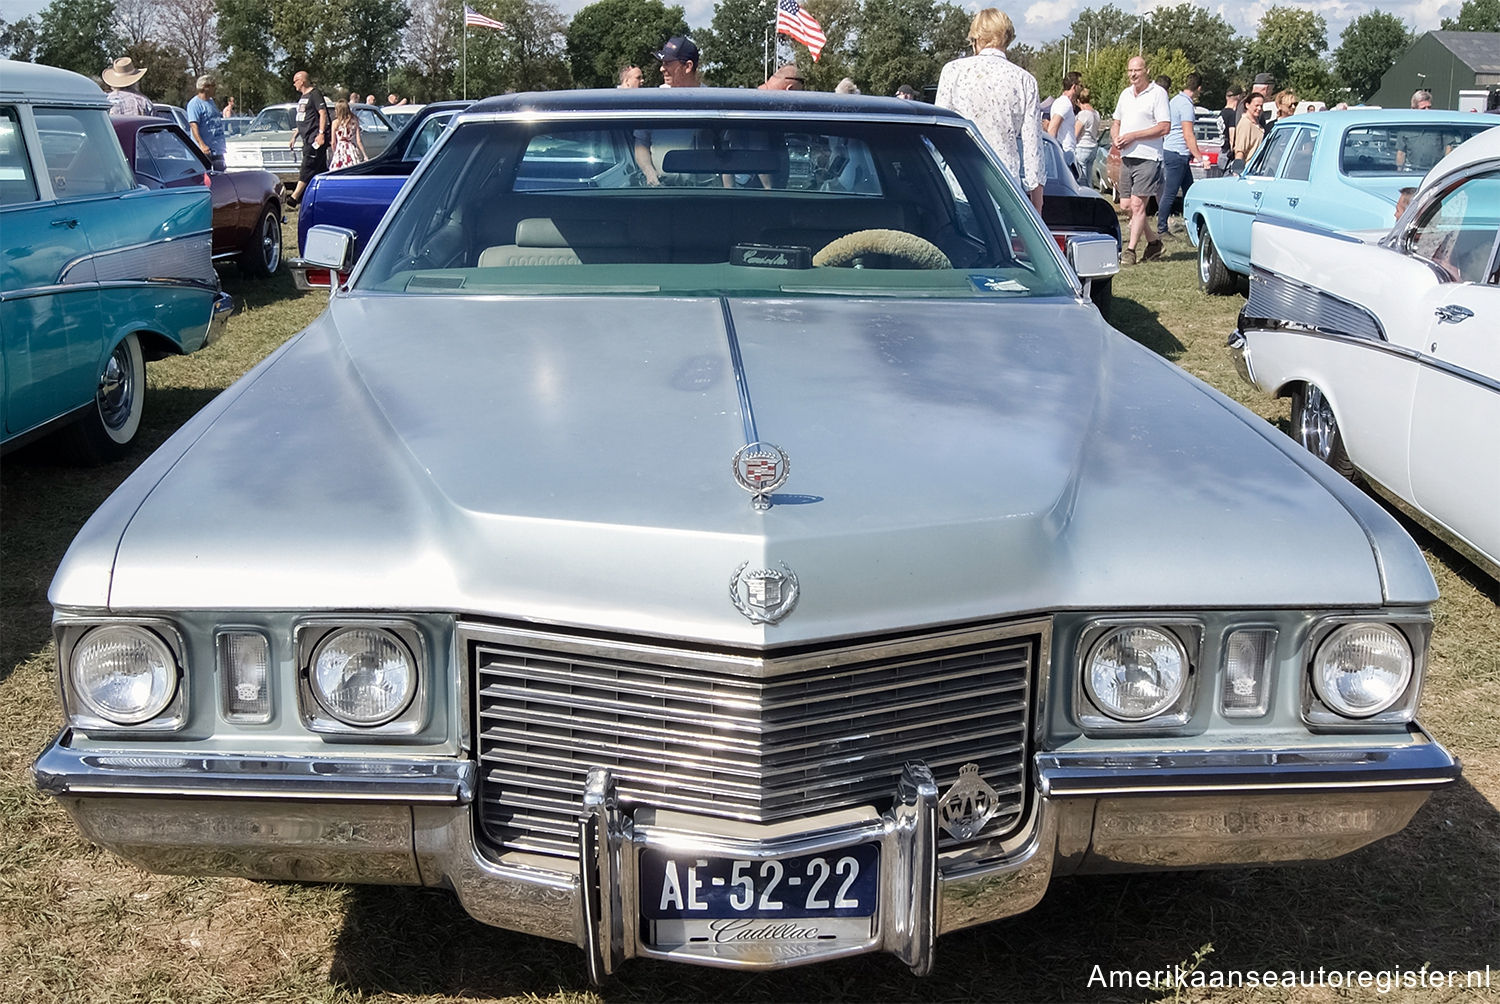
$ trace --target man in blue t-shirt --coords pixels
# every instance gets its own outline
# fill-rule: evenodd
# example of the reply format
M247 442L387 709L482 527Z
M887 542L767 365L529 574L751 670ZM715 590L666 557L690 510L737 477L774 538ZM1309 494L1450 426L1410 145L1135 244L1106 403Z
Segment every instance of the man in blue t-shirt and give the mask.
M1199 74L1191 73L1186 78L1184 89L1169 100L1170 128L1163 141L1163 189L1159 199L1157 225L1158 238L1168 233L1168 219L1179 192L1185 195L1192 182L1191 164L1202 159L1194 131L1196 101L1201 87Z
M213 170L222 171L225 167L225 135L222 115L214 99L217 84L214 76L206 74L196 78L197 94L187 105L186 112L194 143L210 160Z

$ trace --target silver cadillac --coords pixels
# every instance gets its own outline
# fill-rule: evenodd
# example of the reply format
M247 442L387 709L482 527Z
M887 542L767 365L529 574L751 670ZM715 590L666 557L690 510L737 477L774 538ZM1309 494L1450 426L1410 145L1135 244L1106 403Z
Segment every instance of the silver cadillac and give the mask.
M301 265L341 273L325 313L189 421L102 506L73 543L51 587L65 725L34 771L93 841L158 872L447 887L482 922L578 945L596 980L640 956L723 967L772 968L882 951L928 973L942 934L1029 910L1058 875L1329 859L1399 830L1460 768L1416 720L1437 590L1419 551L1385 511L1269 425L1103 323L1086 287L1115 269L1114 239L1081 234L1059 246L965 119L925 105L864 96L679 90L509 95L464 111L401 193L357 263L350 231L314 228Z

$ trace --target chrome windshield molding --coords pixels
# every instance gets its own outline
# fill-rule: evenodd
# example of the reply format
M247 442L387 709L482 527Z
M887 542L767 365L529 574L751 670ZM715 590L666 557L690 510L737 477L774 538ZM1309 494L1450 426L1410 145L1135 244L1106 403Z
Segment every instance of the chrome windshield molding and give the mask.
M476 771L473 761L445 758L348 758L177 753L157 747L149 751L85 751L70 745L72 734L66 729L38 758L33 768L39 790L55 795L160 796L247 800L468 804L474 799Z
M1247 751L1188 751L1177 753L1044 753L1037 756L1038 778L1044 798L1054 798L1290 791L1342 791L1359 788L1432 790L1451 784L1460 774L1460 762L1439 744L1417 731L1412 742L1397 746L1305 748Z

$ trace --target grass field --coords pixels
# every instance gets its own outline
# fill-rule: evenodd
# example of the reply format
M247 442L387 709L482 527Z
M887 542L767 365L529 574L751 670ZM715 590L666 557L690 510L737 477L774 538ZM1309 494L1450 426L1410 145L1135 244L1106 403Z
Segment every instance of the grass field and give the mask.
M918 981L891 957L877 956L763 976L634 962L603 993L591 989L577 948L480 926L446 892L151 876L88 844L52 800L35 792L29 766L60 725L45 588L66 546L86 517L154 446L240 373L317 314L324 296L294 293L285 274L266 284L242 281L231 270L225 283L243 305L222 342L194 356L151 364L145 447L129 461L90 471L53 464L45 445L9 456L0 470L0 795L0 1002L437 1001L1072 1001L1208 1000L1236 1002L1500 999L1500 628L1496 585L1415 527L1442 591L1422 719L1465 762L1465 779L1432 799L1404 833L1335 862L1301 867L1057 880L1037 909L1018 917L939 939L936 975ZM1165 261L1131 268L1115 281L1115 325L1274 422L1285 424L1286 406L1239 382L1223 344L1242 299L1204 297L1195 290L1192 248L1177 240ZM1095 977L1112 970L1164 970L1177 965L1212 972L1491 970L1491 989L1305 990L1108 987Z

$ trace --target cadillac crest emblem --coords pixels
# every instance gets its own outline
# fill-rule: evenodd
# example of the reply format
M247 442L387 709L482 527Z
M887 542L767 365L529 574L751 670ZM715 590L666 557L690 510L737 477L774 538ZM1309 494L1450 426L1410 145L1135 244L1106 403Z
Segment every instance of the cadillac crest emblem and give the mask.
M743 562L735 571L730 584L730 597L737 609L753 623L776 623L787 615L796 604L801 590L797 577L784 562L778 562L779 569L763 568L747 571L750 562Z
M756 510L764 511L770 508L770 494L785 482L789 473L789 461L785 452L773 444L761 442L752 442L742 447L735 453L732 463L733 472L738 484L752 495L753 504Z
M939 824L955 839L966 840L977 836L998 811L998 793L980 777L978 764L970 763L960 767L959 778L938 803Z

